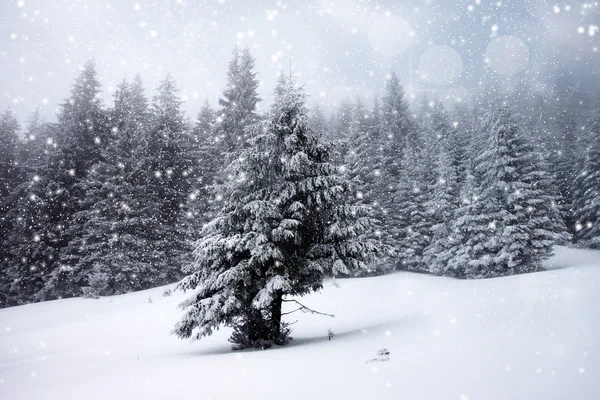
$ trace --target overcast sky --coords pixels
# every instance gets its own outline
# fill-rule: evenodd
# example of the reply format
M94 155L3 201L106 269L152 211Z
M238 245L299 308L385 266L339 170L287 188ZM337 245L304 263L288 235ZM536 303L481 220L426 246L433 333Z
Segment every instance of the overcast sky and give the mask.
M149 96L168 71L176 78L188 113L193 118L206 98L215 103L224 85L228 61L235 46L248 47L256 58L264 106L268 105L277 74L282 70L287 72L290 64L311 97L309 102L332 106L345 97L355 98L358 94L370 102L374 93L381 93L390 70L398 74L410 95L417 99L424 93L433 93L446 98L468 100L486 81L493 81L508 89L525 80L541 91L547 91L557 75L569 75L572 82L599 84L600 48L600 7L596 1L491 0L289 0L0 0L0 109L13 108L22 122L34 108L40 107L46 120L54 120L58 105L69 95L69 89L81 66L90 58L96 61L106 104L111 105L111 93L117 83L140 72Z

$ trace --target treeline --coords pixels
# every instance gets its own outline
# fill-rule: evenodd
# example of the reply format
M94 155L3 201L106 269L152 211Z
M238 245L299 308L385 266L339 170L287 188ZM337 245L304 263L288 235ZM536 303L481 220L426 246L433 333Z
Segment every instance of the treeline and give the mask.
M236 50L228 69L226 86L217 110L205 103L193 124L185 118L174 80L168 75L149 100L138 75L132 82L123 81L115 91L113 105L105 108L100 99L100 87L93 62L87 64L75 82L54 123L43 123L34 111L24 130L24 139L18 138L19 124L9 110L0 119L0 304L4 306L81 295L92 297L129 292L177 281L183 277L182 267L193 263L192 244L203 237L202 227L216 217L233 195L225 189L232 179L224 168L248 151L259 126L265 125L274 112L258 113L258 82L251 53ZM557 240L600 249L600 116L587 120L547 115L549 108L530 102L526 107L498 96L478 102L473 109L460 108L445 110L439 101L424 101L417 111L410 108L398 79L392 74L381 97L369 109L362 101L343 103L331 120L316 106L306 123L321 141L331 142L329 153L353 188L353 204L371 206L379 223L376 230L360 233L394 248L394 255L358 273L404 269L465 278L491 277L538 270Z
M388 267L465 278L483 278L535 271L540 270L542 261L550 256L553 243L569 244L596 249L600 248L600 228L598 224L600 213L600 114L594 107L600 106L597 100L582 109L571 96L568 104L538 95L526 96L504 95L489 91L476 100L472 109L460 105L447 111L439 100L422 99L418 107L410 108L398 79L392 73L381 100L376 98L372 109L368 110L359 98L355 103L343 102L332 119L327 120L318 109L312 121L336 145L338 161L348 167L348 174L358 185L357 199L378 208L388 243L398 251Z

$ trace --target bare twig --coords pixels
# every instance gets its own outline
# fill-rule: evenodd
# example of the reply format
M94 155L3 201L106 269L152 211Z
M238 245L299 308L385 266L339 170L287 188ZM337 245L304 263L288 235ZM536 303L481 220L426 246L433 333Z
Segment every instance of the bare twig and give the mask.
M292 311L284 313L281 315L285 315L293 313L298 311L307 312L313 314L327 316L333 318L334 316L333 314L323 313L310 308L306 306L294 299L291 299L287 300L285 299L282 301L287 302L292 302L296 303L299 307L296 309Z

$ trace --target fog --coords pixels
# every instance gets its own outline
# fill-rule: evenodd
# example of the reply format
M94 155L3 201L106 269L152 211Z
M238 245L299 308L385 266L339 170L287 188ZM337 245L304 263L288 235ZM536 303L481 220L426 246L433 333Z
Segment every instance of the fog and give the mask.
M0 109L12 108L22 122L38 106L47 120L53 120L59 105L69 94L69 88L84 62L95 59L102 84L105 103L110 104L112 91L121 80L140 73L150 96L160 80L169 72L177 80L188 116L193 117L206 98L215 104L225 83L227 65L235 46L249 48L256 59L263 108L268 105L278 73L292 69L311 97L309 101L331 109L344 98L362 97L368 101L382 90L387 75L393 71L399 76L411 100L416 101L424 94L467 102L490 82L512 91L524 82L541 92L551 92L556 82L567 82L571 86L587 87L598 82L600 8L597 2L516 0L489 1L483 0L436 1L432 0L381 1L355 0L253 1L231 0L1 0L0 9Z

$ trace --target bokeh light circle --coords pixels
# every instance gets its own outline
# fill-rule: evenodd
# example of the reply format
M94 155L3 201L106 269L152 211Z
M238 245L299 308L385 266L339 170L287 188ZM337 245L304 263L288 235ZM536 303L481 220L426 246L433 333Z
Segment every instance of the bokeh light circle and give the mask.
M515 36L506 35L497 37L488 44L485 54L487 64L498 74L509 76L517 74L521 72L527 68L529 61L529 48L523 40Z
M373 21L368 33L368 40L372 47L378 52L388 56L393 56L401 54L411 45L413 38L413 34L411 29L407 22L400 18L393 16L384 16Z
M419 60L419 72L422 79L429 83L437 85L448 85L454 82L461 76L463 68L463 63L462 58L458 52L451 47L450 46L435 46L428 49L422 54Z

